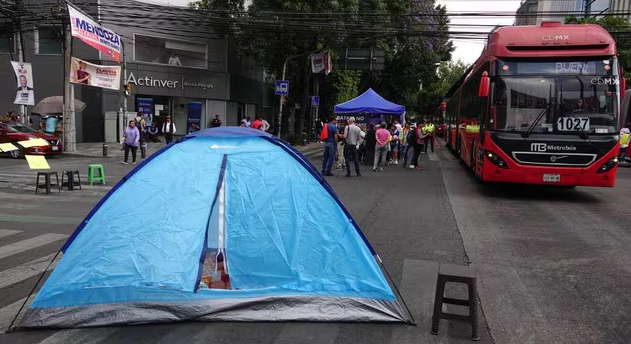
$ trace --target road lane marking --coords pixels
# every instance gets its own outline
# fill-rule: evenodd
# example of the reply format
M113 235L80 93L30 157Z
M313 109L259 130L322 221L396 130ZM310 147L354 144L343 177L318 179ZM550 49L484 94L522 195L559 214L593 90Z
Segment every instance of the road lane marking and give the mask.
M15 302L0 309L0 335L4 334L9 326L16 315L18 311L26 299L27 298L23 298ZM21 318L30 304L36 296L36 294L32 294L29 300L24 307L18 318L14 324L14 326L19 325Z
M55 255L55 253L37 259L15 267L0 272L0 289L4 288L40 274L46 269L48 265ZM56 265L62 255L60 253L57 258L50 266L47 270L52 270Z
M36 215L18 215L0 214L0 221L15 222L45 223L48 224L65 224L76 225L80 223L85 218L67 217L38 216Z
M0 229L0 238L11 235L19 233L23 232L22 231L18 230L6 230Z
M69 236L67 235L52 233L48 233L42 235L24 240L0 247L0 259L42 246L55 242L59 240L65 239ZM2 215L0 215L1 220Z

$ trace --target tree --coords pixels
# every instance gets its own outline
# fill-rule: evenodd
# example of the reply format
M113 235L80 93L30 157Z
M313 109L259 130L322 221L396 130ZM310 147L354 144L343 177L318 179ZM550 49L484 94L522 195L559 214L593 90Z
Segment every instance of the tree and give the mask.
M602 18L577 18L573 16L565 18L565 24L596 24L601 26L611 33L616 42L619 58L619 63L625 70L624 77L628 79L631 75L631 48L631 40L629 36L629 31L630 25L627 19L620 17L606 16Z
M451 61L446 62L442 62L438 68L437 75L437 80L428 87L428 92L432 102L436 104L441 102L443 97L456 81L458 81L469 67L469 65L464 63L461 59L455 62Z

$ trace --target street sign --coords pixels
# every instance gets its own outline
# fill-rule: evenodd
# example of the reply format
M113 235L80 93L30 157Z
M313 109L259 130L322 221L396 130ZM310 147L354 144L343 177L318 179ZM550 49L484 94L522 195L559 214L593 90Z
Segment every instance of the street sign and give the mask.
M319 96L312 96L311 99L311 106L314 107L319 107Z
M276 79L275 86L275 94L278 95L288 95L289 89L289 81L277 80Z

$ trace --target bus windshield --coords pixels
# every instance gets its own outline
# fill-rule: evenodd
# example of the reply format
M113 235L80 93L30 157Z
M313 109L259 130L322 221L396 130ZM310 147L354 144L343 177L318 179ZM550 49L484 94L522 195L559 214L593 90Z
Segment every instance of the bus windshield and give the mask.
M500 131L525 132L534 122L533 133L573 134L580 132L591 134L609 134L618 132L617 102L618 76L615 59L609 60L560 62L533 62L497 61L497 72L493 80L493 104L489 121L489 129Z

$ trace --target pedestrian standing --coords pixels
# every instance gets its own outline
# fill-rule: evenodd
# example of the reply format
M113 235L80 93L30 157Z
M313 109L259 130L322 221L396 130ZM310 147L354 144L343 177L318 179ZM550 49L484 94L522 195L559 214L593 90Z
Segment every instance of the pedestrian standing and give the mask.
M422 169L419 165L418 161L421 153L423 149L423 145L424 141L427 136L424 132L423 127L421 127L420 121L417 127L418 128L413 131L414 135L409 138L409 142L413 149L413 154L411 164L409 167L416 170L420 170Z
M343 134L345 131L345 124L340 122L340 126L338 128L338 132L340 136L341 141L338 146L337 144L336 170L342 170L346 169L346 164L344 156L344 150L345 142L343 139Z
M409 123L405 123L405 124L402 130L401 129L401 134L399 138L401 149L401 155L403 159L403 167L407 167L408 159L408 155L410 146L408 141L408 137L412 131L412 130Z
M216 115L214 119L212 120L211 125L212 128L220 127L222 123L219 117L219 115Z
M386 123L382 122L380 125L380 129L376 131L376 140L374 160L373 167L373 171L377 173L377 168L380 161L385 163L386 161L387 146L389 143L390 136L390 132L386 128ZM383 167L379 167L379 171L383 171Z
M163 132L165 137L166 145L170 144L173 140L173 136L176 132L176 128L172 121L170 116L166 116L166 122L163 124L162 131Z
M426 136L425 139L425 143L424 152L427 153L428 146L431 144L431 152L434 152L434 137L435 127L431 119L427 120L426 121L426 126L424 127Z
M392 139L390 143L390 147L391 153L389 163L392 164L398 165L398 155L399 145L400 129L395 125L397 124L392 124L390 132Z
M376 138L376 129L374 123L370 123L368 131L366 132L365 141L365 161L367 166L371 166L373 163L375 154Z
M326 138L320 137L325 142L323 154L323 160L321 173L325 176L333 176L331 171L337 151L338 135L337 121L334 117L329 123L327 123L323 129L323 133L326 133Z
M359 161L357 151L357 147L362 139L361 133L361 129L355 125L355 119L356 118L352 117L348 120L348 124L345 129L343 136L345 142L344 149L344 156L346 164L346 171L347 169L346 177L351 177L351 172L350 163L353 162L355 167L355 171L357 176L361 176L359 165Z
M132 154L132 164L136 164L136 155L140 140L140 134L138 129L136 126L136 122L133 120L129 122L129 126L125 130L123 134L124 140L124 159L123 164L128 164L129 151L131 150Z
M362 123L361 130L361 139L357 149L358 149L358 159L360 163L360 164L364 163L366 154L366 144L365 140L367 129L366 125Z

